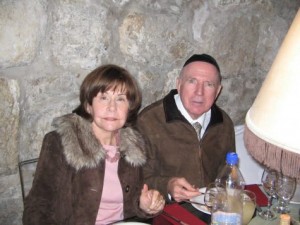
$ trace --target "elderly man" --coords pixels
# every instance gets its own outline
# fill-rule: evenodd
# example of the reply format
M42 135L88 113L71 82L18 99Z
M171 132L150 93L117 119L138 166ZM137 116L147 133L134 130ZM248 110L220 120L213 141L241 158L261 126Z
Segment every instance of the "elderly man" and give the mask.
M221 76L219 67L215 59L209 55L205 54L191 56L185 63L176 82L177 90L171 90L169 94L162 99L146 107L139 115L137 123L138 128L142 132L149 142L148 161L144 168L144 176L148 184L157 189L166 195L170 194L175 201L180 202L193 197L199 195L198 188L206 186L209 183L214 181L218 173L225 163L226 152L235 151L235 139L233 122L226 113L215 104L215 102L221 90Z

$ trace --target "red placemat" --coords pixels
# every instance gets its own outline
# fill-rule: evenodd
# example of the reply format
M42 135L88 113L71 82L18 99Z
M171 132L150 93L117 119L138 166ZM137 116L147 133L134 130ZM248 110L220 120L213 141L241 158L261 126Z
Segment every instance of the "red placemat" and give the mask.
M172 204L170 204L165 206L164 211L179 220L180 220L188 225L206 225L206 223L201 220L191 213L178 204L176 203ZM180 223L174 219L171 218L163 214L160 214L160 215L154 218L153 221L153 225L180 225Z
M267 197L257 184L250 184L252 185L247 185L245 186L245 190L249 190L255 193L256 197L256 204L261 207L267 206L268 204L268 199Z

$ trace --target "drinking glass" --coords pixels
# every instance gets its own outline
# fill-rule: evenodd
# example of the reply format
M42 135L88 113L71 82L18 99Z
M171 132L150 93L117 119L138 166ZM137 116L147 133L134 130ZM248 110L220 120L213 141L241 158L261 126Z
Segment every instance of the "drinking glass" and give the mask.
M242 220L242 200L241 196L242 190L234 189L235 190L230 189L226 189L222 186L216 185L217 186L212 185L212 188L208 189L206 197L210 201L206 200L206 203L212 203L211 210L211 224L237 225L238 224L240 225Z
M276 188L277 176L277 172L274 170L273 170L266 168L263 173L262 175L262 179L261 180L263 185L263 189L264 189L268 196L268 208L260 213L259 215L264 219L267 220L272 220L276 218L276 215L271 210L272 202L273 198L276 194Z
M275 207L274 208L275 211L279 213L289 213L290 211L289 207L288 206L290 200L293 196L296 188L296 179L294 178L289 177L282 174L279 174L278 179L276 185L276 193L278 197L278 205Z
M254 214L256 206L256 197L255 193L249 190L244 190L242 193L242 198L243 210L242 225L247 225L251 220Z
M225 189L222 185L214 183L210 183L206 188L206 190L204 196L204 201L206 205L210 212L212 211L212 206L213 206L215 201L218 201L222 199L226 199L226 193Z

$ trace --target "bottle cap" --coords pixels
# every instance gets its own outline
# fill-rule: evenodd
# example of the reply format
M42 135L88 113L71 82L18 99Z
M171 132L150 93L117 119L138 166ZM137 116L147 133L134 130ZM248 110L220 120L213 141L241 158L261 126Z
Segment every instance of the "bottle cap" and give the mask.
M286 221L290 221L290 215L286 214L281 214L280 217L280 219Z
M281 214L280 217L280 225L289 225L290 223L290 219L291 221L290 215L286 214Z
M238 157L237 153L233 152L229 152L228 154L227 152L226 158L226 162L231 165L237 165L238 161Z

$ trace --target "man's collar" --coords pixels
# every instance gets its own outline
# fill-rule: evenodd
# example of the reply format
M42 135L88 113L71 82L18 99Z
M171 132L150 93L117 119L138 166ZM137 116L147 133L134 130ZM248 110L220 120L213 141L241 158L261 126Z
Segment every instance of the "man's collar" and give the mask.
M189 122L181 113L178 109L175 101L174 96L178 93L176 89L173 89L167 94L163 100L163 104L166 120L166 122L171 122L174 120L179 120L189 123ZM211 108L211 118L209 123L208 126L211 126L215 124L223 122L223 117L220 109L214 103L213 106Z
M176 104L175 102L174 95L176 95L178 90L174 89L170 91L168 95L167 94L163 100L163 104L166 120L166 122L170 122L174 120L180 120L184 121L188 123L188 122L178 109Z
M188 120L190 124L195 124L193 123L198 122L200 123L203 128L204 126L204 124L206 116L209 122L210 119L210 109L208 112L204 113L199 117L197 119L193 119L187 111L185 107L184 107L180 97L179 94L175 94L174 96L175 102L177 106L178 109L184 117ZM208 125L208 121L206 124L207 125Z

